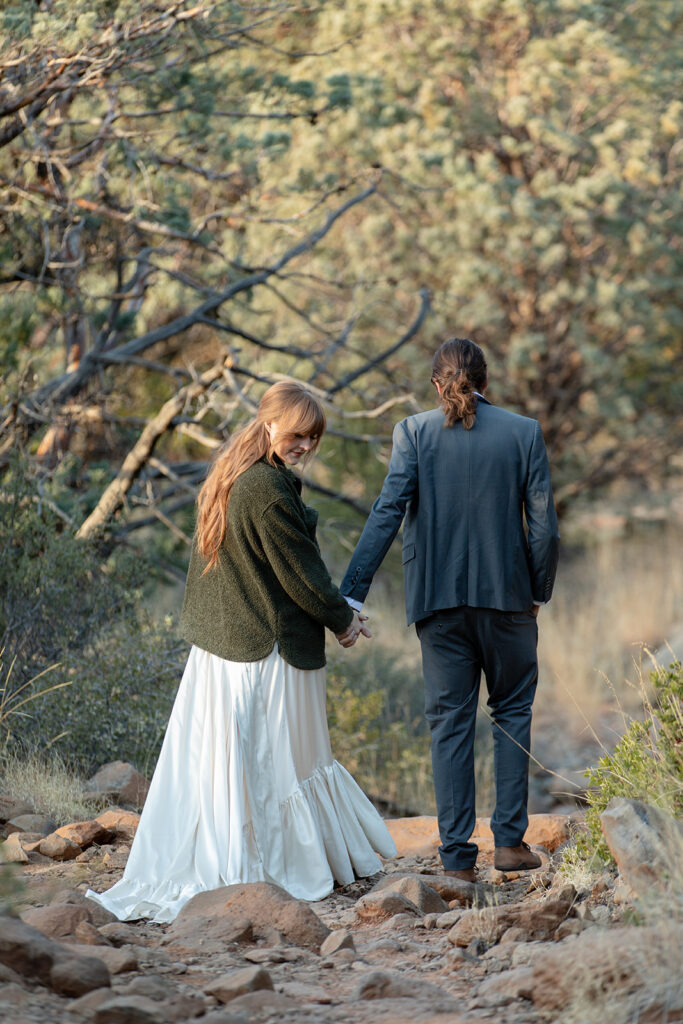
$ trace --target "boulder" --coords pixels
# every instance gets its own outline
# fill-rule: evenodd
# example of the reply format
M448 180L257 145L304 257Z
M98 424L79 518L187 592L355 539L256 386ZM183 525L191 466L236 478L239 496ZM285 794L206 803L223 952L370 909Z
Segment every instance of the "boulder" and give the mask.
M4 915L0 921L0 961L17 973L54 990L60 994L75 997L80 996L94 989L110 986L110 977L107 968L100 960L72 953L67 948L42 934L39 930L20 920Z
M81 850L80 846L71 840L52 832L39 843L38 850L41 854L54 860L63 861L74 859L80 854Z
M8 794L0 794L0 823L4 823L17 816L35 813L35 808L31 803L16 798Z
M17 832L10 835L5 841L0 844L0 863L28 863L29 859L21 841L21 833Z
M85 849L94 843L101 843L106 841L110 838L110 834L106 828L97 820L89 820L87 821L75 822L56 829L56 835L69 840L77 844L81 849Z
M524 903L487 907L481 910L467 910L449 932L448 939L454 945L461 948L467 948L472 943L480 940L489 946L495 945L507 930L514 927L522 930L528 940L546 940L552 938L561 922L576 915L573 905L569 900L549 899L541 902Z
M197 894L186 903L167 932L162 944L201 950L203 952L224 952L226 944L250 941L255 937L264 938L272 942L285 942L317 951L329 933L328 929L305 902L296 899L275 885L263 882L232 885Z
M134 838L140 821L140 814L119 808L111 808L97 816L95 820L113 836L117 837Z
M529 818L528 826L523 839L530 845L539 845L551 853L570 838L569 819L566 815L552 814L531 814ZM480 841L489 841L493 845L493 834L490 827L490 818L478 818L475 827L471 840L479 845Z
M91 922L95 927L99 928L110 923L118 923L116 916L94 900L87 897L81 892L71 889L62 889L55 894L50 904L52 906L68 904L83 907L87 910L88 916L87 920Z
M115 761L103 765L97 772L85 785L85 792L97 796L112 798L135 807L143 807L149 788L149 781L127 762Z
M230 1002L234 999L247 993L263 990L273 990L274 988L270 975L262 966L252 966L228 973L219 977L207 985L204 990L209 995L224 1003Z
M438 854L440 843L437 818L433 816L419 816L421 817L388 819L385 823L396 844L399 857L413 858L418 857L431 858ZM566 815L535 814L529 816L529 823L524 839L531 845L541 845L551 853L569 838L569 820ZM478 845L480 851L491 851L494 845L489 818L477 818L471 840Z
M395 842L397 850L397 856L407 858L424 857L428 858L436 855L440 844L437 819L433 816L419 816L415 817L390 819L384 822Z
M91 923L89 908L71 904L57 905L36 908L31 908L21 913L21 919L48 937L60 941L74 937L77 926L82 923Z
M617 864L621 877L639 898L646 899L656 893L660 893L680 887L683 876L680 860L683 849L683 823L656 807L634 800L616 797L612 799L600 817L602 829L611 852Z
M435 913L444 913L449 909L448 904L434 888L427 884L427 880L417 875L409 875L401 876L392 875L384 877L370 892L391 891L404 896L424 914Z
M5 831L7 835L17 832L22 833L31 833L43 836L51 833L57 828L56 823L51 819L44 815L29 813L22 814L13 816L7 823L5 827Z
M116 920L98 927L98 931L105 941L117 947L138 943L138 935L134 928L125 923Z
M355 912L358 920L367 923L374 923L386 920L400 914L405 914L415 918L422 918L422 913L408 898L401 894L389 889L369 893L359 899L355 905Z

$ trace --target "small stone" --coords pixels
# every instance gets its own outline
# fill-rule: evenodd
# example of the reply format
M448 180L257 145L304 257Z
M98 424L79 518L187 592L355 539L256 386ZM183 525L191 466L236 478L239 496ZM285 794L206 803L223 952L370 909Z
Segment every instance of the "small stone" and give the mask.
M438 916L436 922L436 927L441 929L446 928L450 928L458 922L462 916L463 911L459 909L452 909Z
M556 931L554 937L555 941L561 941L571 935L575 935L581 932L586 926L585 921L577 918L573 918L561 922Z
M338 929L330 933L321 945L320 952L322 956L329 956L343 949L355 950L355 943L352 935L347 929Z
M69 1013L77 1016L89 1018L102 1004L112 998L112 992L111 988L98 988L70 1002L66 1007Z
M163 1001L169 997L169 983L161 977L157 975L143 975L138 977L133 978L131 982L119 989L120 995L142 995L148 998L158 1001Z
M85 896L83 892L73 889L62 889L56 893L49 906L64 905L72 905L86 908L89 920L98 928L109 923L118 921L114 914L95 901Z
M392 890L384 890L377 892L372 892L361 898L355 903L355 910L358 920L365 922L379 922L399 914L407 914L413 917L422 916L420 911L408 898Z
M162 1005L142 996L117 996L99 1005L94 1016L94 1024L166 1024Z
M204 991L209 995L213 996L223 1003L227 1003L244 994L261 990L273 990L273 984L269 973L263 967L255 966L235 971L221 976L205 987Z
M136 944L138 940L138 935L134 928L122 922L115 921L103 925L98 928L99 934L108 942L117 947L127 945Z
M125 868L127 863L130 851L129 847L125 846L106 853L102 858L102 863L109 868Z
M79 855L81 851L80 846L69 839L60 836L56 833L52 833L40 842L38 849L41 854L55 860L64 861L73 859Z

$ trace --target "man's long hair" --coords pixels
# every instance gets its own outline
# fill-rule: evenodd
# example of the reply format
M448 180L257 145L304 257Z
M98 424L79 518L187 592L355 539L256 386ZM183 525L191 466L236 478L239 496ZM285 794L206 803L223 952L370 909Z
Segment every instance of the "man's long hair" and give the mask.
M266 424L275 421L278 426L278 441L298 435L315 437L315 442L309 454L316 450L326 426L325 412L318 398L298 382L280 382L271 386L261 398L256 417L234 435L218 454L198 495L197 548L207 561L206 572L216 564L220 547L225 536L228 506L231 489L237 478L264 456L273 464L275 453Z
M475 391L483 392L487 383L487 366L483 351L474 343L467 339L456 338L447 341L438 349L433 358L431 379L434 383L438 383L441 389L441 402L446 418L446 426L451 427L456 423L461 421L465 429L469 430L474 426L478 399Z

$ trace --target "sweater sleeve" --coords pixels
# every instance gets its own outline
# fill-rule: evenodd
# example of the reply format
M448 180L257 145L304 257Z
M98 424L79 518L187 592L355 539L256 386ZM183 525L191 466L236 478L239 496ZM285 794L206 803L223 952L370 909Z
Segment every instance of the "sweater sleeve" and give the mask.
M263 512L260 521L260 536L264 551L274 572L283 588L293 601L314 619L336 633L343 632L352 621L353 611L332 581L315 542L310 536L303 519L292 505L284 499L270 503Z

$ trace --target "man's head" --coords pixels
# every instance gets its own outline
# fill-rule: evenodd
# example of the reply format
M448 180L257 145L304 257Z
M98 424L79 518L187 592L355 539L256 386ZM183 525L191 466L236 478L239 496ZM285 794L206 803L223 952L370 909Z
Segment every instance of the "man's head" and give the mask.
M446 425L450 427L461 420L465 429L471 429L475 421L477 402L476 392L483 394L488 382L486 360L480 347L468 339L454 338L443 343L433 358L431 379L439 393L446 418Z

